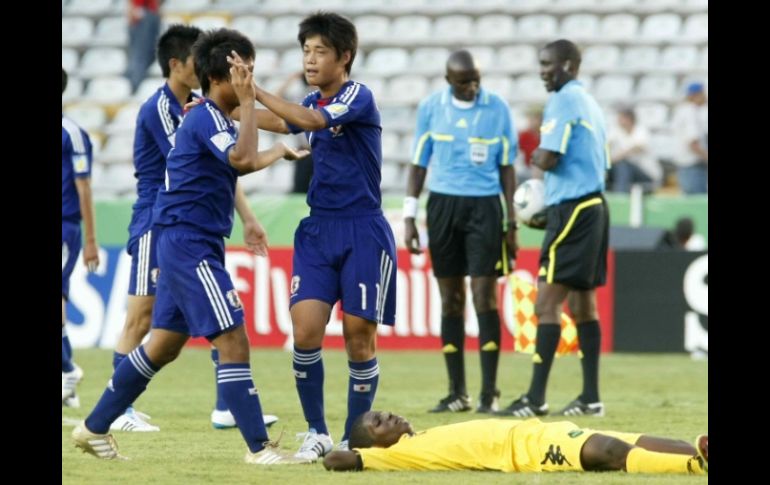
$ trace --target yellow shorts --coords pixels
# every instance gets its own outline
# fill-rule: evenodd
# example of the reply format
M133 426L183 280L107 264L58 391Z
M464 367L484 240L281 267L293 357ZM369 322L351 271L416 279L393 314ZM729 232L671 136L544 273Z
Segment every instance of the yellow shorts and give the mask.
M532 418L518 425L513 431L513 459L516 470L520 472L582 471L583 469L580 456L583 445L589 437L595 434L608 435L634 445L641 435L637 433L625 433L610 431L603 431L581 428L572 422L564 421L545 423L536 418Z

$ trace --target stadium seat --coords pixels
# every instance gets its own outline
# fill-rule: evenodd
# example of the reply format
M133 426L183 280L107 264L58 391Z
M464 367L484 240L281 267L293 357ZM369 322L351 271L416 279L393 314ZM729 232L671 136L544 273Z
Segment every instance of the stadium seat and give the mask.
M218 15L210 15L206 14L193 17L190 21L189 24L197 27L204 31L230 27L229 26L230 16Z
M152 77L150 78L145 78L138 87L132 98L136 102L143 103L158 90L161 86L165 84L166 80L161 77Z
M639 20L637 16L625 13L612 14L603 18L600 23L598 34L601 39L609 41L627 41L635 38L639 28Z
M84 129L88 131L99 131L103 130L107 117L101 106L93 104L75 104L67 106L64 110L64 113Z
M664 132L656 133L651 135L649 144L651 153L659 160L672 160L677 156L678 148L678 143L675 137L671 134Z
M63 5L62 13L67 16L78 15L83 15L91 17L98 17L110 13L113 6L113 0L70 0L65 6Z
M257 51L264 50L259 48L260 45L267 36L267 25L268 23L265 17L252 15L237 15L232 20L229 27L240 32L249 37L249 39L257 45Z
M391 160L395 157L399 156L400 144L400 139L398 134L391 131L383 131L382 136L382 151L383 159L387 160Z
M395 44L402 45L410 45L414 46L424 44L432 40L431 20L429 17L420 15L406 15L395 18L391 23L390 34L390 41Z
M703 13L701 14L697 14L691 15L686 19L683 27L682 36L682 40L699 42L708 41L708 13Z
M672 75L648 75L644 76L640 79L636 94L639 100L651 100L674 101L676 97L676 78Z
M559 36L570 39L575 42L588 41L596 38L599 31L599 19L596 15L579 13L566 16L561 23L561 27L559 32Z
M659 42L676 40L681 26L681 19L678 15L670 13L653 14L646 18L641 25L640 41L644 41Z
M164 13L175 13L182 14L194 12L202 12L211 10L210 0L167 0L163 3L162 8Z
M498 51L496 64L499 71L514 74L531 72L537 69L539 65L536 48L531 45L521 44L523 45L506 46Z
M270 172L270 185L267 187L263 187L263 191L274 193L281 193L281 194L290 192L293 185L294 164L292 162L284 161L279 161L267 168Z
M583 52L580 72L592 72L590 73L612 71L617 67L620 58L620 48L614 45L596 45L587 47Z
M130 134L118 134L109 136L100 154L99 162L105 164L131 164L133 159L133 136Z
M593 93L598 100L609 102L619 101L628 102L631 97L633 89L633 79L631 76L618 74L600 76L595 83Z
M513 17L509 15L492 14L479 17L475 22L473 35L476 40L484 42L509 42L515 38L516 32L515 22Z
M585 11L594 8L597 2L596 0L552 0L549 6L549 10L553 12L564 13L568 13Z
M384 100L387 94L386 89L386 83L384 77L374 76L354 76L354 80L363 84L372 92L375 99L378 103Z
M95 35L90 45L99 46L106 46L125 47L128 43L128 22L125 16L118 16L114 17L106 17L100 20L97 25Z
M668 108L664 103L650 102L640 102L635 107L635 111L637 118L639 124L651 130L665 129L668 125Z
M453 44L453 45L466 43L474 40L473 29L473 20L470 16L457 14L439 17L434 22L430 41L445 44Z
M257 6L255 0L214 0L210 7L211 11L224 12L229 12L233 14L252 13L256 10ZM247 35L251 35L251 33L246 31L241 31Z
M703 70L708 71L708 46L706 46L700 52L698 61L697 68Z
M62 47L62 68L71 76L77 72L79 58L77 50L72 48L68 48Z
M359 36L359 47L383 44L389 42L390 20L386 16L378 15L364 15L356 18L355 23Z
M104 192L111 193L117 196L128 196L136 193L136 180L134 177L134 168L130 158L122 163L117 163L109 165L101 165L98 170L98 174L92 178L92 184L94 188L94 192ZM93 165L95 169L99 165L98 163Z
M122 103L128 100L131 94L131 88L130 83L125 77L101 77L90 80L84 95L84 100L98 103L109 104L113 104Z
M261 41L273 45L287 45L298 46L297 35L298 27L303 17L296 15L291 15L287 16L282 16L273 18L268 27L267 35Z
M81 61L80 70L81 75L87 77L92 77L110 75L121 75L125 73L127 65L127 59L126 52L123 48L105 47L97 47L88 49L83 56Z
M667 71L682 72L692 71L696 68L698 61L698 54L697 50L694 46L686 45L675 45L664 48L661 53L660 68Z
M384 192L395 192L400 190L404 190L406 182L406 175L402 174L401 168L397 162L392 160L388 160L383 162L381 174L382 177L381 182L381 187Z
M257 75L271 72L278 67L278 54L275 49L265 48L257 48L254 61L254 74ZM297 65L296 71L300 71L302 69L301 65Z
M83 81L79 78L68 75L68 81L66 89L62 95L62 103L68 103L81 98L83 91Z
M379 48L372 51L368 56L365 64L367 73L378 75L391 75L399 73L406 70L409 64L409 56L406 50L399 48Z
M93 35L94 27L92 20L86 17L63 17L61 22L62 34L62 46L79 46L88 44L91 40Z
M538 74L525 74L517 78L514 90L512 95L512 99L519 102L525 101L528 102L542 102L546 100L548 96L548 94L543 83Z
M518 20L517 27L518 32L517 36L517 40L524 41L549 41L554 39L557 35L558 31L556 18L550 15L540 14L535 14L522 17Z
M491 76L483 76L481 84L484 88L489 90L503 98L503 99L508 104L512 98L513 100L514 86L514 82L510 76L489 75Z
M380 109L381 120L383 128L383 133L385 130L400 131L410 131L414 129L416 115L410 107L404 106L382 106ZM375 99L378 99L376 95L375 93Z
M467 47L467 50L472 54L477 65L482 73L493 71L497 68L495 51L492 47L486 46L476 45Z
M303 69L303 51L297 47L284 50L281 56L280 62L278 67L281 72L285 74L296 72Z
M428 82L424 76L407 74L407 75L396 76L389 81L385 98L381 98L377 103L384 104L387 102L406 104L417 104L422 98L428 94Z
M132 134L135 130L137 116L141 105L138 103L129 103L120 107L110 123L104 130L106 134L110 135L123 134L121 135Z
M643 73L656 69L658 66L659 53L657 47L647 46L632 46L624 49L618 68L623 71L630 72L638 72Z
M451 53L449 49L440 47L422 47L414 50L411 57L409 68L410 72L432 75L440 74L445 72L446 61Z

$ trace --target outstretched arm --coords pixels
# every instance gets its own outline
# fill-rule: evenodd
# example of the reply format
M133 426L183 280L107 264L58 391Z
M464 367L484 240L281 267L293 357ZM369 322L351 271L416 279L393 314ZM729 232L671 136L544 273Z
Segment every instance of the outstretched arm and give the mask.
M363 471L363 464L360 455L354 451L348 451L336 450L327 454L324 458L323 464L326 469L332 471Z
M257 255L263 256L267 256L268 241L266 232L259 222L249 206L247 199L240 183L236 183L235 206L243 225L243 236L244 242L250 251Z
M325 128L327 124L326 118L318 111L313 109L307 108L301 105L287 101L264 90L258 86L255 86L256 99L266 107L273 113L283 120L306 131L316 131Z

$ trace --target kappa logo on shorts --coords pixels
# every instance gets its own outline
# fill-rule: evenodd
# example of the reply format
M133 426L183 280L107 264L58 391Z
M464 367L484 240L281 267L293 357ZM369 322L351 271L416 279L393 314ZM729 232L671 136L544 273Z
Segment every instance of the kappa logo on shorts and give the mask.
M549 448L545 455L544 459L540 463L541 465L545 464L549 462L554 465L562 465L565 463L570 466L572 465L561 452L560 446L549 445Z
M300 282L300 276L296 275L294 276L293 276L291 281L290 290L291 297L295 296L299 288Z
M150 278L153 285L156 285L158 280L159 274L159 268L153 268L150 273Z
M233 308L238 309L242 308L243 306L242 302L236 290L232 289L232 290L228 291L226 295L227 299L229 303Z

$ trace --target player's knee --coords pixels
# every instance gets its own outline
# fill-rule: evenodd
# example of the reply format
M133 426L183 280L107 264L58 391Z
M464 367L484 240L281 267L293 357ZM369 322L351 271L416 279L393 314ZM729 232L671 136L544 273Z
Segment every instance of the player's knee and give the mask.
M535 305L535 313L538 318L539 322L560 322L559 306L546 301L538 301Z
M323 332L319 332L316 328L299 324L295 324L293 327L293 336L295 345L300 348L309 349L320 347L322 343L324 334Z
M624 470L628 452L632 449L632 445L613 437L599 434L593 434L584 444L581 451L581 461L583 468L587 471L603 471Z
M375 356L375 340L366 335L352 335L347 338L345 342L347 354L350 360L359 362L369 360Z

